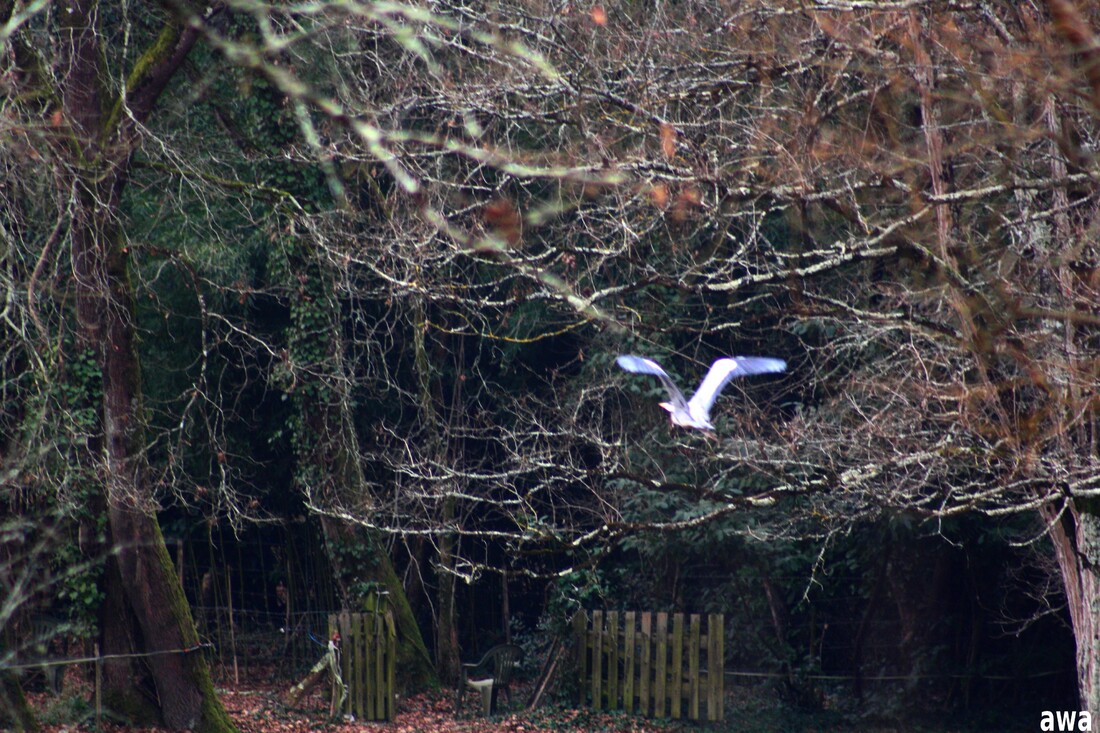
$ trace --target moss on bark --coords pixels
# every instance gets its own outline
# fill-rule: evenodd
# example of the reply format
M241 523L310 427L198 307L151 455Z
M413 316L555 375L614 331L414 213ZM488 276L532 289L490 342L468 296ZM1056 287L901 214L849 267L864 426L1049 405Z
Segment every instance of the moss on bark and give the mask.
M397 684L399 689L405 692L418 691L438 686L438 681L433 664L403 586L393 567L392 560L379 548L379 560L373 580L386 589L391 604L398 633L397 642Z
M151 549L159 566L158 571L165 580L165 589L171 616L178 624L185 648L195 650L184 655L184 666L190 678L189 682L197 689L202 698L199 721L192 729L197 733L236 733L236 727L216 693L205 658L199 646L200 641L182 585L174 581L177 577L176 570L155 517L148 517L154 539Z

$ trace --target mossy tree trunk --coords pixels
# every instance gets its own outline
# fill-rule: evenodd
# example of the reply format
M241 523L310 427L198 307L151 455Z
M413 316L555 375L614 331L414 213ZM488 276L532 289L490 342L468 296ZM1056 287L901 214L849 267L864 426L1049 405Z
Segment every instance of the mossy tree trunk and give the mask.
M57 178L70 194L69 227L78 348L92 351L103 384L96 427L90 432L88 450L96 482L103 487L114 582L108 583L112 612L102 651L135 654L125 670L116 667L108 677L106 695L128 711L147 717L150 709L135 681L145 675L154 688L153 707L160 723L172 729L218 732L235 729L215 695L189 610L158 525L145 454L145 426L128 249L121 228L121 202L133 156L139 144L139 127L148 119L167 84L195 44L197 33L169 20L145 51L137 56L121 93L111 79L106 44L112 35L100 26L113 14L95 0L73 0L59 16L58 74L28 74L29 83L43 85L34 91L53 101L45 114L58 133L53 139Z
M383 595L394 617L397 634L396 682L399 690L406 694L435 686L437 680L431 659L402 583L384 547L376 542L370 531L341 520L323 518L324 533L340 591L349 608L365 611L375 611L378 593Z
M1075 638L1078 687L1080 708L1100 716L1100 516L1089 511L1097 507L1087 506L1090 502L1067 499L1070 503L1063 512L1053 506L1044 507L1044 514L1051 527L1050 533L1063 583L1067 606Z
M327 546L341 598L351 608L370 610L379 592L384 593L394 614L397 633L397 684L405 692L420 690L437 684L435 671L404 588L385 547L376 532L352 522L341 507L369 504L370 493L360 462L359 440L354 428L350 405L350 376L344 361L343 340L338 322L339 307L329 269L314 258L307 242L290 242L282 262L284 279L295 284L298 297L292 301L288 356L293 374L285 375L297 411L293 433L297 465L296 480L312 509L320 514Z

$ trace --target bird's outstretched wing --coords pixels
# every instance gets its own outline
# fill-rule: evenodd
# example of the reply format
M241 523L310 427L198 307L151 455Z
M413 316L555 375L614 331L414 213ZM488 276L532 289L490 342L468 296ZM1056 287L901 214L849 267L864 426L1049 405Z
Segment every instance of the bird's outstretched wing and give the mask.
M647 374L657 376L665 387L671 402L679 408L687 409L687 402L683 394L670 377L657 363L649 359L633 355L619 355L615 362L623 369L629 372Z
M708 419L710 409L721 390L734 378L761 373L778 373L786 370L786 362L781 359L766 357L736 357L732 358L722 358L715 361L688 403L690 413Z

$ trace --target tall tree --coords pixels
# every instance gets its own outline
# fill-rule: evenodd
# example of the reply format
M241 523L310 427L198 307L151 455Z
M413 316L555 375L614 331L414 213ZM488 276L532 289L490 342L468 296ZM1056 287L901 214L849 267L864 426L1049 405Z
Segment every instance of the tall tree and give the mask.
M342 600L347 607L373 610L384 602L393 613L397 630L398 681L404 691L421 690L437 682L420 630L390 556L377 533L356 523L357 517L372 512L374 500L360 461L360 448L351 413L351 395L346 348L338 319L341 271L326 267L324 259L312 256L310 239L289 243L274 259L273 268L287 285L292 320L286 361L277 372L278 380L297 407L291 428L297 463L295 483L306 499L306 504L320 516ZM358 508L354 513L333 512L330 508L350 505Z
M4 3L2 21L12 24L10 70L17 80L16 94L23 102L17 110L28 133L48 145L49 175L68 200L62 219L67 248L43 249L39 257L45 262L66 250L70 256L75 313L75 346L92 354L102 382L96 420L86 447L95 480L101 483L112 552L107 589L114 614L105 617L105 653L136 653L131 675L108 675L107 699L123 713L147 709L134 679L139 668L147 668L157 693L155 715L172 730L226 731L234 729L215 695L188 606L159 530L147 462L140 364L137 356L133 285L120 207L133 160L143 141L143 130L165 89L192 49L199 35L170 13L159 12L159 29L150 30L126 15L128 8L91 1L68 4L62 12L34 17L15 15L15 3ZM113 53L119 30L126 36L125 53ZM135 53L129 43L147 45Z

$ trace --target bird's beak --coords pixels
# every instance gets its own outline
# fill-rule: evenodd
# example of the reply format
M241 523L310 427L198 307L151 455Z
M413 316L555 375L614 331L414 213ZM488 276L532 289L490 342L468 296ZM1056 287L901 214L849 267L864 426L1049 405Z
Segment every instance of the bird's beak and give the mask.
M660 407L671 413L673 412L673 407L671 403L667 402L658 403Z

